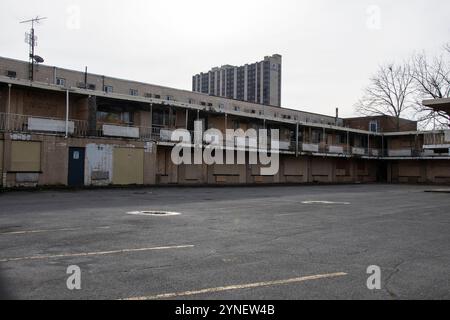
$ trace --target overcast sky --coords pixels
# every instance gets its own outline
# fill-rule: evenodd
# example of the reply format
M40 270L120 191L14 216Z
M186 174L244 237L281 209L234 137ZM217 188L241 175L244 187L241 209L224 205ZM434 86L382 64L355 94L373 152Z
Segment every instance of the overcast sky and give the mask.
M27 60L27 46L24 42L24 34L29 27L18 22L37 15L49 17L37 29L39 40L38 54L45 58L46 64L81 70L87 65L91 72L190 90L193 74L224 64L240 65L261 60L264 56L278 53L283 55L283 81L282 104L286 107L333 115L336 107L341 108L341 116L351 116L354 112L353 106L379 64L391 61L402 61L415 51L425 50L430 54L436 54L443 44L450 41L450 1L446 0L335 0L221 0L107 0L0 0L0 56Z

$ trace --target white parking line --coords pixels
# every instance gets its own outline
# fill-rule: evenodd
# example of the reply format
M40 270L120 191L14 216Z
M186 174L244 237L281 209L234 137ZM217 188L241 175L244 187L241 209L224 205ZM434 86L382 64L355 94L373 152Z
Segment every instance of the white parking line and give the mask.
M79 227L80 228L71 228L53 229L33 230L28 230L16 231L6 232L0 233L0 235L20 235L29 234L46 233L55 232L72 231L87 230L87 229ZM102 229L107 230L105 229L109 229L112 227L98 227L92 229Z
M204 289L193 291L188 291L176 293L172 293L160 294L152 296L148 296L129 298L123 300L151 300L166 299L190 296L228 291L247 289L262 287L285 285L290 284L303 282L307 281L346 276L348 274L343 272L337 272L339 273L322 274L284 280L273 281L253 283L249 284L237 285Z
M80 253L70 254L48 255L41 255L24 257L12 258L0 259L0 262L8 262L30 260L34 260L53 259L57 258L78 257L95 256L116 254L141 252L152 251L165 250L176 249L193 248L195 245L183 245L179 246L173 246L155 247L145 248L131 249L127 249L108 251L98 252Z

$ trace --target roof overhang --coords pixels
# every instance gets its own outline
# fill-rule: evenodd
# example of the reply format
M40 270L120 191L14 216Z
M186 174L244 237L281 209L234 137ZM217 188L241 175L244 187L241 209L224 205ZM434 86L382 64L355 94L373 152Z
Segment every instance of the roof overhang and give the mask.
M441 111L445 112L450 115L450 98L441 98L443 99L439 99L427 100L423 101L423 105L427 107L431 108L437 111Z

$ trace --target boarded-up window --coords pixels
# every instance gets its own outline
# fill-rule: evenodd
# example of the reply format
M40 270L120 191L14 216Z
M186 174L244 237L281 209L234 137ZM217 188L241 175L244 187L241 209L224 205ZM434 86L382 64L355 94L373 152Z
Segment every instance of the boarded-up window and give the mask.
M168 157L166 150L162 149L163 150L158 150L157 157L157 175L159 175L163 176L167 175L168 169L167 171L167 166L168 166L167 162L170 161L170 154Z
M343 159L338 159L336 162L336 175L339 176L346 176L350 175L350 164L349 160Z
M357 169L361 171L365 171L366 169L366 163L363 161L359 161L357 165Z
M11 145L11 166L10 170L13 172L41 172L41 142L19 141L13 141Z
M126 148L115 148L113 152L113 184L118 185L142 185L144 181L144 149Z
M188 180L197 180L201 179L203 167L202 165L186 165L184 166L185 170L185 179Z
M302 162L299 161L295 159L286 159L286 160L284 163L284 175L287 176L303 176L303 169Z

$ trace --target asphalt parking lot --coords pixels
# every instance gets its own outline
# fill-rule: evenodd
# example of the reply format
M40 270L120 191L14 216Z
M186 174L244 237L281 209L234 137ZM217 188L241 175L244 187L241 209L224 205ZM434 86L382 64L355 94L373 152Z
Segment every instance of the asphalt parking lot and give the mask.
M343 186L296 186L232 188L165 188L68 191L16 192L0 194L0 294L2 298L23 299L319 299L450 299L450 196L445 193L425 193L430 187L390 185L347 185ZM82 290L68 290L66 283L68 266L80 266ZM366 269L372 265L381 267L381 290L368 290ZM128 212L163 210L182 214L167 216L145 216Z

